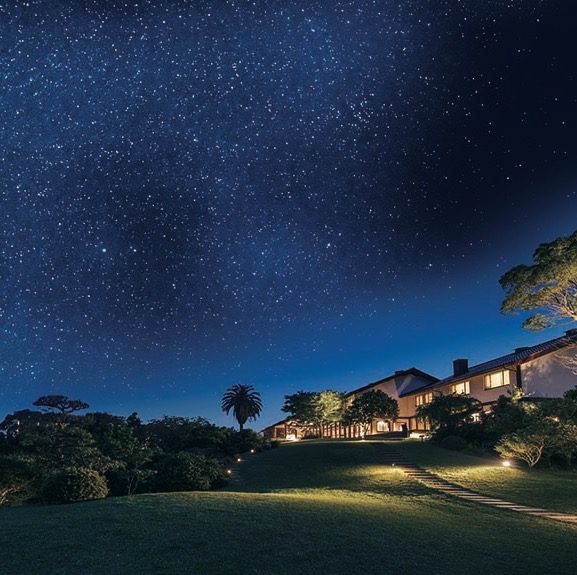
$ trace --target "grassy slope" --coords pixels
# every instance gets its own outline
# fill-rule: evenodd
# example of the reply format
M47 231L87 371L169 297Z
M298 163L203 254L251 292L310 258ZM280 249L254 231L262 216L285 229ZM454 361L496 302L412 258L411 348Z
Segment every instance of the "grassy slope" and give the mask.
M382 464L382 456L369 442L291 444L256 456L243 463L229 492L164 494L105 500L65 506L0 509L0 574L18 573L50 575L219 574L305 575L323 573L351 575L364 572L453 575L483 570L485 574L548 573L553 565L556 574L574 574L574 544L577 527L446 498L406 478L400 471Z
M452 482L488 495L499 497L512 502L541 507L559 512L577 514L577 471L550 470L534 469L530 470L521 466L507 468L502 465L500 460L479 458L452 452L418 441L404 441L393 444L396 449L412 461Z

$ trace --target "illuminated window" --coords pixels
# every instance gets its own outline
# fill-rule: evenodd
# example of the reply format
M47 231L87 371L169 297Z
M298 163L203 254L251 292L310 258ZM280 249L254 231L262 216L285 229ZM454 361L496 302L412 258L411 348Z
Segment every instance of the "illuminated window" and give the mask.
M416 396L415 398L415 402L416 406L418 406L426 404L431 402L432 400L432 392L428 392L430 393L421 394Z
M388 432L389 430L389 426L387 422L383 421L378 421L377 424L377 432Z
M464 382L456 383L457 384L452 384L451 388L451 392L455 394L469 394L470 392L470 384L469 380Z
M509 371L500 371L486 375L485 374L484 382L484 386L485 390L491 389L499 387L506 386L510 384L510 375Z

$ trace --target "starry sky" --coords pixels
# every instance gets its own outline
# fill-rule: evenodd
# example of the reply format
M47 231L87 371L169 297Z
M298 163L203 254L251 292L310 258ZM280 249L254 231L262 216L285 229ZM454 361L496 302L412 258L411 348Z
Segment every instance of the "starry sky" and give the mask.
M468 357L472 365L563 333L561 328L537 335L523 331L521 317L501 317L499 277L515 264L529 263L536 245L577 230L577 70L574 63L577 5L571 0L207 0L6 0L0 4L0 416L29 406L40 395L60 393L90 403L91 409L151 419L165 415L203 416L222 426L235 423L220 411L221 394L236 382L255 386L266 405L255 429L282 419L283 396L302 389L347 391L413 366L439 377L450 375L452 358Z

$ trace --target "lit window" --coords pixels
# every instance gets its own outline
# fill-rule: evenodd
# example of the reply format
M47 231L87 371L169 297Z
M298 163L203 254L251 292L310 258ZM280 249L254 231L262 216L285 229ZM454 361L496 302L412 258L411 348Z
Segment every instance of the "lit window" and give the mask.
M430 393L421 394L416 396L415 399L416 406L420 406L431 402L432 400L432 392L428 392Z
M451 388L451 392L455 394L467 394L467 396L470 392L470 384L469 380L464 382L456 383L457 384L452 384Z
M388 432L389 430L389 426L387 422L383 421L378 421L377 424L377 432Z
M510 383L510 375L509 371L500 371L486 375L485 374L484 383L484 387L486 390L509 385Z

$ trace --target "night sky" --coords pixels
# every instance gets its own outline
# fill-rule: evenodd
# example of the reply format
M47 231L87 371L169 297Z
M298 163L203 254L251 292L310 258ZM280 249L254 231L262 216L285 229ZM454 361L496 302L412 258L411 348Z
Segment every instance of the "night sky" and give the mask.
M265 407L256 429L282 418L283 396L302 389L347 391L413 366L442 378L450 374L452 358L465 357L475 364L563 333L562 327L536 335L521 329L522 317L501 317L499 276L516 264L529 263L536 245L577 230L577 3L573 0L187 0L9 0L0 4L0 279L0 415L28 407L41 394L63 394L89 402L92 408L126 416L135 410L145 419L166 415L203 416L222 426L236 423L220 411L220 396L233 383L252 384L261 393Z

